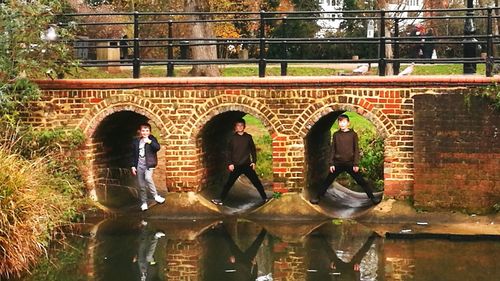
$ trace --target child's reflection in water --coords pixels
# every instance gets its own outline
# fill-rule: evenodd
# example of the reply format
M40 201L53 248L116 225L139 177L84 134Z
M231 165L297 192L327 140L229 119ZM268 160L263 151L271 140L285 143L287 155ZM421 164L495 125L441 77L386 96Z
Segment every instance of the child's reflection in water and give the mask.
M234 241L222 223L214 227L207 235L207 240L208 245L211 249L208 256L205 257L205 278L202 280L228 280L235 281L239 280L252 281L256 280L258 273L258 268L256 260L256 256L259 249L265 238L267 232L263 227L250 246L243 251L238 246Z
M316 280L320 281L327 280L360 280L360 265L361 261L368 251L376 238L378 237L374 231L371 235L349 262L345 262L338 257L324 235L317 233L310 235L307 242L310 253L308 276L307 280Z
M147 227L148 223L143 220L141 223L141 231L139 239L139 246L137 255L134 257L133 262L137 262L140 272L140 281L153 280L156 274L154 274L157 270L150 269L150 265L151 266L157 265L154 256L159 238L160 239L166 235L161 231L155 232L151 230Z

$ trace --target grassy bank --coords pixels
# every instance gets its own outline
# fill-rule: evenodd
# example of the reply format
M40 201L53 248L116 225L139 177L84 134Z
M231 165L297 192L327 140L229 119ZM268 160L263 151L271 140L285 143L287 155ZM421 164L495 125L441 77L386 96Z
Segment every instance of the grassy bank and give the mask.
M257 161L256 171L259 176L264 180L269 181L273 181L272 168L272 140L270 134L260 120L255 117L248 114L244 116L247 126L246 131L253 136L257 151Z
M290 64L287 70L287 76L335 76L343 74L350 74L352 69L356 67L356 64L349 65L345 64L335 65L330 64L326 65L294 65ZM88 78L132 78L132 67L122 67L122 69L116 72L107 72L102 68L91 67L87 68L82 68L65 78L87 79ZM416 65L412 75L463 75L463 66L460 64L423 64L421 65ZM258 65L250 66L244 65L242 66L220 66L221 76L226 77L239 77L258 76ZM151 66L141 67L141 77L166 77L166 67ZM268 65L266 69L266 76L280 76L281 72L280 67L276 65ZM184 66L177 66L174 71L174 77L187 77L190 67ZM485 75L485 64L478 64L476 75ZM368 75L378 75L377 68L373 66ZM402 71L408 64L402 64L401 69ZM36 78L47 78L41 76Z
M40 256L45 253L55 229L70 222L78 217L80 207L85 203L81 181L75 173L76 167L72 162L71 147L70 143L76 144L80 142L78 133L59 131L33 132L26 131L22 136L6 134L2 137L0 147L0 180L1 184L0 195L0 278L16 276L29 269ZM68 150L60 149L68 146Z

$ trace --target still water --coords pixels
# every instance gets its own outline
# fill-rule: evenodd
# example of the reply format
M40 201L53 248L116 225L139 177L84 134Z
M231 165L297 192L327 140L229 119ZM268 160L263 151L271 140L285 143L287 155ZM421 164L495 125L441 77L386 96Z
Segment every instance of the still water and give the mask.
M74 229L77 234L68 234L63 243L53 246L49 253L49 258L41 262L23 281L62 280L101 280L105 281L160 280L218 281L223 280L299 280L321 281L330 280L417 280L421 281L464 280L500 280L500 241L461 241L442 239L384 239L370 229L353 221L338 221L295 223L270 222L258 223L242 220L214 221L181 221L149 220L138 218L114 218L90 224Z

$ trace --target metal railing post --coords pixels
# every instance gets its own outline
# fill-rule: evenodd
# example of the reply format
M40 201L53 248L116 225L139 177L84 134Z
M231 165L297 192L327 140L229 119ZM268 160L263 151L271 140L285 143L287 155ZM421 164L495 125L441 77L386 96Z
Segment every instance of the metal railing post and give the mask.
M281 62L281 76L287 76L287 71L288 61L287 63L288 56L287 41L285 40L282 43L282 54L284 61ZM288 17L284 16L283 21L283 35L286 40L287 37L288 39L287 26L287 18Z
M260 23L259 34L260 38L259 43L259 77L265 77L266 66L265 53L265 21L264 16L265 18L265 13L264 11L260 11Z
M394 50L394 57L395 59L399 59L400 58L399 39L399 20L398 18L394 18L394 36L390 39L393 40L394 40L393 46ZM398 75L400 70L400 63L399 61L395 61L393 64L393 70L395 75Z
M467 0L467 10L464 25L464 35L469 36L473 35L477 32L474 23L474 19L473 0ZM465 59L472 59L477 57L477 42L476 38L469 38L464 38L463 51L463 55ZM471 62L467 61L469 62L463 64L463 74L476 74L477 66L475 62Z
M167 60L168 58L167 67L167 76L169 77L173 77L174 75L174 65L172 61L173 59L173 39L172 41L173 35L173 22L174 21L170 20L168 22L168 35L169 41L168 39L167 54Z
M134 13L134 33L133 58L133 78L140 78L140 60L139 55L140 57L139 34L139 14L136 10Z
M492 77L493 75L494 60L493 51L493 32L492 13L492 9L490 6L487 10L487 46L486 50L487 54L486 61L486 76L488 77Z
M379 60L378 64L379 76L385 76L386 67L386 63L385 56L386 48L385 43L386 45L385 28L385 11L381 9L380 14L380 18L379 39L380 37L379 46Z

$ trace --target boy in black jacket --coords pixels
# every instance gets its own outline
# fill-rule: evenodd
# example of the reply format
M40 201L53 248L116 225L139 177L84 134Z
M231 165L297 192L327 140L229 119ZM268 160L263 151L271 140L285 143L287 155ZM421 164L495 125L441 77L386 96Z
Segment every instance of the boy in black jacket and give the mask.
M319 190L317 197L311 199L309 203L318 204L321 198L326 192L328 188L339 174L346 172L351 175L362 188L374 204L380 203L380 199L375 198L371 189L363 178L359 170L360 154L358 144L358 136L354 131L349 129L350 122L348 115L342 114L338 117L338 121L340 129L332 135L332 158L329 170L329 174Z
M235 124L235 132L230 140L227 152L227 166L230 173L229 177L223 189L219 199L211 199L212 203L219 205L223 205L223 201L227 195L231 187L241 174L245 174L256 188L261 196L264 203L268 201L268 199L265 193L264 188L255 171L256 161L257 161L256 148L252 136L244 131L246 126L245 119L239 119Z
M166 199L158 195L153 179L153 173L154 169L157 165L157 153L160 149L160 146L157 140L151 133L151 126L147 123L144 124L140 125L139 133L139 137L134 139L132 144L133 150L133 155L131 169L132 174L138 177L138 182L140 190L141 210L144 211L148 209L147 198L147 190L153 196L155 201L161 204Z

